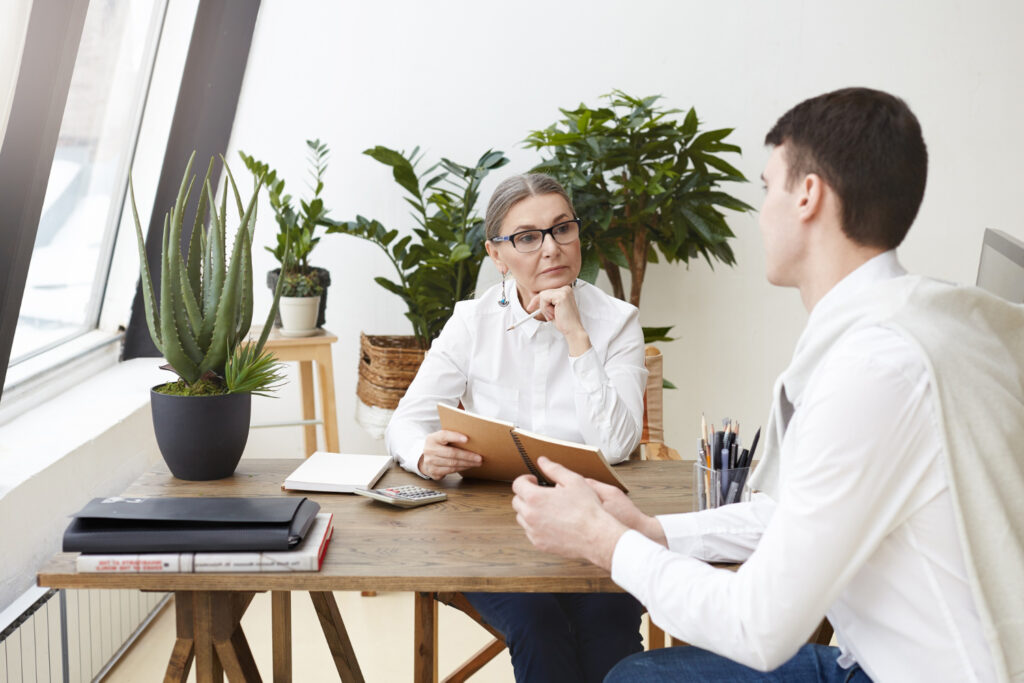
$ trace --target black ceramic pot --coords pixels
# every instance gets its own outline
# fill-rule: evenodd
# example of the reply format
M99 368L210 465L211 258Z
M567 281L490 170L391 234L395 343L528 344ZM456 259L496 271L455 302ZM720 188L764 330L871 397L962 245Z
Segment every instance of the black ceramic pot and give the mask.
M151 389L151 408L156 439L162 455L172 474L179 479L194 481L216 480L231 476L235 471L246 444L249 430L251 410L251 396L247 394L231 394L195 397L166 395L157 392Z
M331 282L329 270L317 267L312 267L309 269L315 273L319 282L323 288L323 292L320 298L319 312L318 313L316 327L321 328L325 322L325 316L328 288ZM280 267L267 272L267 277L266 282L272 293L276 290L277 282L280 275ZM275 318L274 327L281 327L282 324L279 312Z

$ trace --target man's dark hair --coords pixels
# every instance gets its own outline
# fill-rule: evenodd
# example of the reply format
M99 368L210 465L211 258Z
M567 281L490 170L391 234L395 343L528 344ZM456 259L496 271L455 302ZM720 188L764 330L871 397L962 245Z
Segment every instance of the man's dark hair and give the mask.
M781 117L765 138L766 145L785 145L789 185L812 173L819 175L839 196L842 229L850 239L861 245L891 249L900 244L914 220L923 196L927 174L927 152L918 120L903 100L883 92L865 88L848 88L824 94L802 102Z

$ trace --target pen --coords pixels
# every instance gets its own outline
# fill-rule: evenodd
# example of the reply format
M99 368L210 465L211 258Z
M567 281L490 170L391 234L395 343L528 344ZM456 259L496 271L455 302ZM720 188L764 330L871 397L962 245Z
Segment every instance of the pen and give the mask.
M741 468L740 469L749 467L749 450L745 448L741 452L737 459L737 468Z
M539 310L515 322L505 330L510 331L528 320L537 318L535 317L543 312L540 308ZM546 320L540 322L547 322Z
M753 458L758 442L760 434L760 427L759 427L753 438L750 449L747 466L749 466L750 462Z
M720 459L721 460L720 477L720 500L726 500L728 490L730 477L729 468L729 448L722 447Z

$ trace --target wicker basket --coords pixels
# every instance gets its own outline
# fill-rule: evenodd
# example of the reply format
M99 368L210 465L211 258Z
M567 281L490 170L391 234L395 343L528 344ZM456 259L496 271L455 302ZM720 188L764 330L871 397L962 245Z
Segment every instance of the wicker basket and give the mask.
M361 334L360 347L359 374L357 385L357 397L367 405L392 410L396 408L400 400L415 376L426 352L419 347L416 338L412 336L373 336Z

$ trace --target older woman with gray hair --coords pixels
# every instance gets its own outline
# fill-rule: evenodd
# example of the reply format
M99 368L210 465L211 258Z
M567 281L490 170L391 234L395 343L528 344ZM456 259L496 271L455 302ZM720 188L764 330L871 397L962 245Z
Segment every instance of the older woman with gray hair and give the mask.
M508 177L494 191L486 213L486 250L502 275L502 282L473 300L457 303L453 316L435 341L390 423L386 435L388 450L406 469L436 480L482 463L482 456L461 448L467 436L440 428L436 404L463 405L471 412L511 422L526 430L597 446L611 464L625 460L641 438L645 377L643 337L636 308L578 279L581 266L580 222L565 191L553 178L539 173ZM599 681L618 660L642 649L639 628L642 606L627 594L558 594L466 593L471 603L507 640L517 681ZM535 316L510 330L510 325L531 315Z

